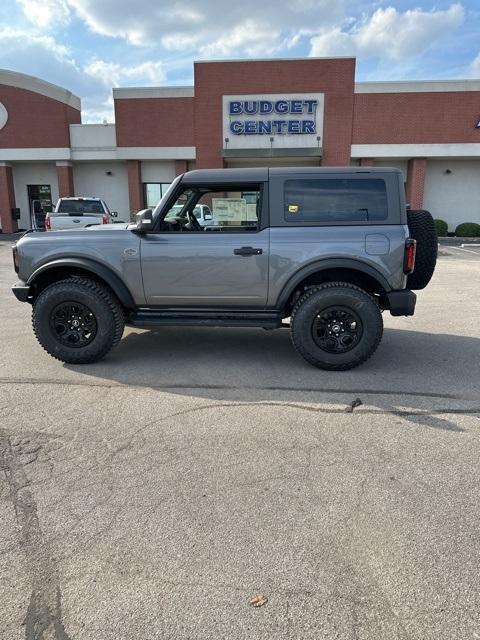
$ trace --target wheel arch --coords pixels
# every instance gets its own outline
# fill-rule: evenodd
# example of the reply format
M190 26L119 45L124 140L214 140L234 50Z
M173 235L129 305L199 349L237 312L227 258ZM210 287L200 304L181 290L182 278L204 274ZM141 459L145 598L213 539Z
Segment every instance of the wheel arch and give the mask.
M52 283L71 276L78 276L90 278L107 286L116 295L122 306L128 309L134 309L136 306L132 294L119 276L106 266L93 260L81 258L63 258L53 260L42 265L33 272L27 281L27 285L31 286L34 292L34 298L47 286Z
M275 307L290 312L299 296L306 288L331 281L341 281L356 285L372 295L382 296L392 290L386 278L375 268L365 263L354 260L340 258L342 259L326 259L306 266L296 272L284 286L279 296Z

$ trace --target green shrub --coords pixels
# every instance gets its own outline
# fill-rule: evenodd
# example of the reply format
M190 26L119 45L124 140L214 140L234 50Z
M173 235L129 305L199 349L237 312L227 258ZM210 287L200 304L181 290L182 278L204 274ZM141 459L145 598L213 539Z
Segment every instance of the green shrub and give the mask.
M435 219L435 224L438 238L439 237L446 237L448 233L448 224L443 220L439 219Z
M459 224L455 231L455 236L460 237L480 237L480 224L472 222L468 222Z

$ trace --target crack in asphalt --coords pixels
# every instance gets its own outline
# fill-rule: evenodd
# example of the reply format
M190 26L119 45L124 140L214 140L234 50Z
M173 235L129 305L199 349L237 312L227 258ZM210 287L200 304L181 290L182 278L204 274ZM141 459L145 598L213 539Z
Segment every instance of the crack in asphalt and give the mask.
M83 380L70 380L51 378L16 378L0 377L0 384L16 384L20 385L39 384L86 387L121 388L149 388L161 390L188 389L212 390L269 391L281 391L315 393L325 393L351 395L378 395L405 396L463 400L472 400L478 398L457 394L428 392L426 391L371 389L366 388L358 389L323 388L305 387L273 386L234 385L218 385L214 384L202 385L191 383L172 383L163 385L126 383Z
M39 520L37 507L33 494L29 488L30 482L25 471L25 464L19 459L22 454L12 442L12 437L2 429L0 435L0 463L14 508L20 535L20 544L24 551L32 583L32 590L28 607L24 622L26 640L71 640L65 629L62 619L61 596L57 567L45 543ZM42 447L35 444L29 453L38 454ZM26 464L32 463L32 458Z

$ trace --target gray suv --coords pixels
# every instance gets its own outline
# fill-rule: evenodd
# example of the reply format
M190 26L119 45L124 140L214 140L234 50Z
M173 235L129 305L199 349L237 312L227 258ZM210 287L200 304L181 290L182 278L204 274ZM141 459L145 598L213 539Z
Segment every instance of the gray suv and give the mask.
M93 363L107 354L121 339L125 324L136 326L185 325L279 328L289 326L294 347L310 363L326 370L345 370L363 363L375 352L383 333L382 311L408 316L414 313L416 297L412 290L425 287L434 272L438 244L431 214L406 207L402 172L391 168L295 168L194 170L177 177L156 208L140 211L135 224L108 225L48 233L29 230L13 247L15 268L21 281L12 288L17 298L33 305L33 329L41 345L52 356L67 363ZM210 208L212 224L202 226L194 213L200 204Z

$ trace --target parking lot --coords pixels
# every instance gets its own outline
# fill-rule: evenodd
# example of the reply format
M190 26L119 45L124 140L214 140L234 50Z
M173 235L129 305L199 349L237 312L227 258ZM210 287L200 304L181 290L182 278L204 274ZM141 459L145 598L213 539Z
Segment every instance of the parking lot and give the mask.
M0 452L2 462L0 516L0 637L7 639L101 640L200 639L455 639L480 638L480 466L480 246L441 247L437 271L429 287L419 293L416 315L405 319L384 314L385 334L378 352L361 368L339 374L315 370L294 353L287 330L167 328L155 332L128 328L120 345L104 361L88 366L67 366L49 357L36 343L30 324L30 306L16 302L9 288L15 279L9 242L0 240ZM256 609L249 601L259 593L269 601Z

